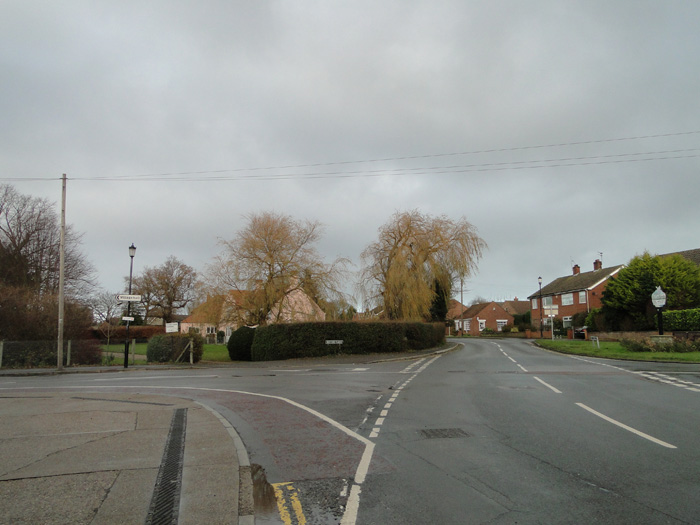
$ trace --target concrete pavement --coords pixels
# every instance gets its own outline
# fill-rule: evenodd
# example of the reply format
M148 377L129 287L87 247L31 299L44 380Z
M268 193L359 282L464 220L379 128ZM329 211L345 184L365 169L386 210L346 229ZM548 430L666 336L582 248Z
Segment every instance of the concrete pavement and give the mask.
M177 524L238 524L253 523L252 489L247 455L234 430L215 412L193 401L169 396L91 393L8 393L0 393L0 523L87 524L163 523L163 517L173 513ZM184 434L184 453L175 463L176 481L168 480L161 472L168 460L168 443L172 441L174 415L178 412L187 419L179 434ZM180 483L179 497L167 494L173 483ZM153 508L153 501L158 501L158 510Z
M53 393L7 390L0 391L0 524L129 524L133 523L226 524L254 525L253 476L245 448L237 433L223 417L211 409L189 399L158 395L89 393L82 391ZM398 354L344 355L286 361L224 364L200 363L192 368L233 367L327 366L332 363L367 363L379 361L413 359L455 349L455 344L442 349ZM166 470L176 414L185 411L184 452L177 466L179 497L164 503L175 519L164 521L162 514L153 516L154 508L164 508L159 499L171 482L161 482L161 472ZM60 371L53 369L0 369L0 377L124 371L122 367L68 367ZM128 370L165 369L172 366L135 364ZM189 365L176 365L171 368L181 370Z

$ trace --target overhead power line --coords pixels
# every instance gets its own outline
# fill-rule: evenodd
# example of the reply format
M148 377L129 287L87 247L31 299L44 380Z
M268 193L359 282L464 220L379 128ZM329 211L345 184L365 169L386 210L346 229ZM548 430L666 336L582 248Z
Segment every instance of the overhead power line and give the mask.
M265 171L325 167L440 158L495 153L502 153L562 147L598 144L695 135L700 134L700 130L694 131L570 142L464 151L456 152L382 158L257 167L125 175L71 177L72 180L109 181L219 181L242 180L273 180L319 178L345 178L385 176L463 173L475 171L496 171L577 166L633 162L643 162L697 157L697 154L687 155L670 155L698 151L698 148L652 151L595 156L566 157L562 158L441 166L363 170L314 172L290 174L275 173L259 176L254 175L244 176L227 175L215 176L219 174L250 173ZM56 180L60 177L0 177L0 180L13 181L35 181ZM661 157L650 157L654 155L666 155ZM637 158L642 156L649 158Z

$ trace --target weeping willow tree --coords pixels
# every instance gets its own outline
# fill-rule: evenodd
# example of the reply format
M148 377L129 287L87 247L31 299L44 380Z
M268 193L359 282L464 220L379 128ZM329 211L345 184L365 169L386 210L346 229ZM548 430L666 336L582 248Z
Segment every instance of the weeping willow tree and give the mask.
M383 308L383 317L394 320L421 320L430 318L430 307L437 293L444 293L449 298L454 281L459 278L466 278L476 270L478 262L486 245L473 226L464 218L454 221L444 216L432 217L415 210L407 212L396 212L389 222L380 228L378 239L367 247L362 253L363 267L359 286L367 299Z
M236 315L243 315L245 324L262 324L279 321L285 312L283 306L298 290L302 290L315 300L327 300L343 297L341 288L348 261L344 258L338 258L330 264L324 261L315 246L322 236L323 226L319 221L298 221L289 216L270 212L247 215L247 225L231 241L220 240L224 250L209 267L209 274L219 293L228 293L232 291L237 294Z

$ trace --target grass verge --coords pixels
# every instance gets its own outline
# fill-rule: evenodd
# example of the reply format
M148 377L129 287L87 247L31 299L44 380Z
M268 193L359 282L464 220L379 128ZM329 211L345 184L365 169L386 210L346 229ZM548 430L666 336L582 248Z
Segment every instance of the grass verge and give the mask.
M201 361L226 362L231 362L226 345L205 344ZM109 364L119 364L123 365L124 344L117 345L102 345L103 352L116 354ZM129 350L130 356L133 352L138 355L147 355L147 343L138 343L135 345L130 345ZM108 359L104 357L103 362ZM145 363L145 361L140 362Z
M618 342L600 342L600 349L593 341L567 340L555 340L541 339L534 342L544 348L562 353L612 359L643 361L694 363L700 363L700 352L677 353L665 352L632 352L626 349Z

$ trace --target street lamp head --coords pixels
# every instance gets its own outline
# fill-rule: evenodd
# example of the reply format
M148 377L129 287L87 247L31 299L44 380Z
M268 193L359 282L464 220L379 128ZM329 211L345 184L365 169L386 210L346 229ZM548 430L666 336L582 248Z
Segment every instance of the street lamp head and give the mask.
M133 242L129 248L129 256L133 258L135 256L136 248Z
M538 277L538 284L541 285L542 283L542 277L540 277L542 276Z

